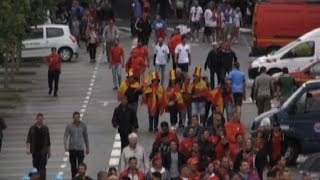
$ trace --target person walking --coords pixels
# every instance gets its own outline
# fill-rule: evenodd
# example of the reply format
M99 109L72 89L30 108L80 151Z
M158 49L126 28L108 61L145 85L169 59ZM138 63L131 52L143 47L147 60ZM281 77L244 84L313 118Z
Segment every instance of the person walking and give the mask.
M100 18L102 22L101 21L102 25L101 30L103 31L107 25L108 22L110 22L110 20L114 19L114 13L112 5L109 1L106 1L101 4L101 8L99 12L98 11L99 18Z
M198 44L199 38L199 31L201 27L201 21L203 13L203 12L202 8L198 5L198 1L194 1L194 5L191 7L190 12L189 20L191 24L191 28L192 38L195 38L195 40Z
M226 42L224 45L224 47L222 53L222 61L223 69L222 74L223 78L226 74L228 75L232 69L234 65L234 63L238 62L238 61L237 57L235 53L231 48L231 44L230 42Z
M210 71L210 85L213 90L215 87L215 75L216 73L217 77L218 84L221 84L222 80L223 80L221 76L222 60L221 52L219 48L219 46L217 42L213 42L212 45L212 49L208 54L206 61L204 65L204 67L205 71L208 67Z
M3 129L4 131L7 127L7 126L4 119L0 117L0 153L1 151L2 146L3 134Z
M296 87L296 83L294 78L290 75L287 67L284 67L282 70L282 74L278 81L279 89L279 95L280 103L283 104L293 93Z
M47 160L50 158L51 154L51 145L49 129L44 123L44 116L41 112L36 115L36 123L30 127L27 137L26 146L26 151L27 155L32 155L33 167L37 169L40 173L41 180L45 180L46 178L46 168Z
M165 20L161 19L160 15L158 15L160 14L156 15L156 19L152 22L152 28L155 32L156 36L156 39L163 38L161 39L165 39L166 35L167 26L167 22Z
M129 141L129 145L123 149L123 150L120 157L120 168L119 172L122 172L129 168L130 164L129 163L130 158L132 157L136 157L137 161L137 169L141 170L144 173L148 170L149 166L149 160L147 156L144 147L139 144L138 143L138 136L136 133L132 133L128 135Z
M200 123L202 123L204 127L206 126L205 111L205 103L206 101L205 94L207 91L208 90L206 82L201 78L201 69L200 67L196 67L194 73L194 78L191 90L192 104L192 116L196 116L199 117L200 115Z
M145 89L143 93L143 100L147 105L149 117L149 132L153 132L151 131L157 132L158 130L159 118L159 114L162 113L163 108L164 92L165 94L164 89L161 85L160 82L160 78L158 72L152 72L151 75L152 81L151 79L151 84Z
M240 69L240 65L237 61L234 65L234 69L230 72L229 77L230 81L231 79L231 84L233 96L234 107L235 107L237 111L241 112L242 100L246 99L246 80L244 72L243 73Z
M191 64L191 48L189 44L187 44L185 36L182 36L181 41L181 43L176 46L175 51L175 60L177 67L179 67L185 75L186 74L188 73L189 67Z
M222 38L226 41L228 41L232 42L232 37L234 30L235 25L234 22L235 15L234 10L231 5L229 1L226 6L226 8L224 12L224 38Z
M126 65L125 65L128 72L131 68L133 70L133 74L136 79L140 82L140 80L144 73L147 67L147 65L145 61L142 57L138 55L139 53L139 51L135 49L133 49L131 53L131 56L126 63Z
M137 168L138 162L137 158L133 156L129 158L129 164L128 168L121 172L120 173L120 177L118 178L122 180L124 177L128 177L133 180L135 179L139 180L143 180L145 179L145 175L144 175L143 171L142 171Z
M57 50L54 46L52 49L51 47L51 54L47 57L46 62L46 63L48 66L48 82L49 90L48 94L51 95L53 88L53 81L54 83L54 96L56 97L58 96L57 92L58 92L59 81L59 77L61 72L61 58L59 54L58 55Z
M100 39L98 33L96 32L94 24L90 24L88 29L86 33L86 38L88 42L88 48L90 56L90 62L96 62L96 51L97 47L100 42Z
M119 32L118 28L114 25L114 20L112 19L110 19L108 25L104 28L103 33L103 40L105 43L105 49L107 57L108 62L110 62L111 54L111 49L115 43L119 38Z
M114 128L117 128L120 135L121 141L121 150L129 144L128 135L133 132L136 132L139 126L138 127L138 122L136 112L128 106L128 99L125 95L121 100L121 104L117 107L115 108L114 113L112 119L112 124Z
M209 5L207 9L205 10L204 15L205 26L203 38L203 41L204 43L206 39L208 41L206 42L212 43L213 41L212 35L213 31L213 29L216 25L216 21L214 21L214 15L212 9L213 11L213 5Z
M179 29L175 29L174 33L173 34L168 43L168 45L172 58L172 69L176 69L175 49L179 43L180 44L182 41L182 36L180 34Z
M142 41L142 44L148 46L149 39L152 32L151 22L147 13L144 13L142 17L143 18L138 19L135 25L136 31L137 29L138 41Z
M262 113L267 111L271 109L271 100L273 95L273 91L274 89L272 81L272 77L266 73L266 66L265 68L264 66L260 68L260 74L255 80L255 97L256 103L258 110L258 115L262 114Z
M72 16L71 26L70 24L71 29L70 27L71 31L71 34L76 38L78 46L80 47L80 22L78 18L79 17L74 16L73 18Z
M161 76L161 83L162 87L164 85L165 77L166 68L166 64L169 63L170 55L169 49L167 45L163 43L164 39L160 37L158 40L158 44L155 46L154 53L154 65L157 71L160 72Z
M121 100L125 95L127 98L129 107L135 111L133 112L137 112L139 97L141 94L142 96L142 90L140 84L135 77L133 69L129 69L127 80L121 83L120 88L118 92L118 100Z
M65 130L64 137L64 143L65 151L70 153L69 154L69 158L71 166L71 171L72 177L75 177L78 168L80 163L83 163L84 157L89 154L89 141L86 124L81 121L80 120L80 113L78 112L74 112L73 115L73 122L67 125ZM84 144L86 146L86 150L84 153Z
M119 39L115 39L114 44L110 51L111 61L109 66L112 70L113 82L114 86L113 90L118 90L122 81L121 80L122 68L124 68L124 49L123 47L119 45Z
M142 11L143 13L142 4L140 1L141 0L133 0L132 7L131 25L131 33L132 37L138 36L137 35L137 31L135 27L136 22L142 17Z

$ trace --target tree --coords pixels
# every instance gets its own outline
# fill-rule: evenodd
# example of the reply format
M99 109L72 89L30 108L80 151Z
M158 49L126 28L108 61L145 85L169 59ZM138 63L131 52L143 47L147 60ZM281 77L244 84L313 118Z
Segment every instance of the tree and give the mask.
M4 88L8 88L8 63L12 58L16 57L16 54L21 55L22 45L22 40L28 35L28 31L31 26L35 26L44 23L47 19L47 10L53 7L55 1L51 0L0 0L0 54L3 54L5 58L4 61L5 74L4 75ZM20 59L20 57L17 58Z

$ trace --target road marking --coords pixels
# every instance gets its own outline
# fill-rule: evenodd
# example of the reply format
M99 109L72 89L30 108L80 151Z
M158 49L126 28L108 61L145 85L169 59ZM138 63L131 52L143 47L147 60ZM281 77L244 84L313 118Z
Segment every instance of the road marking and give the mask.
M86 94L87 94L84 101L82 105L82 107L80 111L80 120L82 121L87 108L87 106L89 102L91 97L94 84L95 80L96 80L96 76L99 66L99 64L101 60L102 54L102 50L98 56L98 60L96 64L95 65L94 71L92 73L90 84L90 85ZM65 169L67 167L67 163L69 156L69 152L65 152L65 156L63 158L63 163L60 165L61 169ZM57 173L63 175L63 171L60 171Z

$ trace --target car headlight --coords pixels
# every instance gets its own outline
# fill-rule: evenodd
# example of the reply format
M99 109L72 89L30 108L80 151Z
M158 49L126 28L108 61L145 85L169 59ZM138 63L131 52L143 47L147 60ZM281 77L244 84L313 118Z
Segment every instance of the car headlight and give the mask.
M270 127L271 126L271 122L269 117L266 117L262 119L260 125L262 127Z

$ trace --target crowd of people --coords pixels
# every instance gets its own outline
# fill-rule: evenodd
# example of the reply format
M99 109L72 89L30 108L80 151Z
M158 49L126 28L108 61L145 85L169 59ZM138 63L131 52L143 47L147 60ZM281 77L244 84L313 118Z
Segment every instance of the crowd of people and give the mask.
M191 34L185 34L177 28L169 38L167 30L168 7L175 7L178 18L185 14L185 10L180 10L182 1L157 0L158 10L155 20L151 21L150 5L148 0L134 0L132 6L132 35L138 37L138 45L130 50L130 57L125 61L125 50L121 45L119 38L119 31L115 23L111 1L102 1L98 7L81 5L78 0L74 0L69 11L63 9L53 17L54 22L69 24L73 35L80 41L84 40L90 54L90 62L96 62L96 48L102 42L112 72L114 89L118 94L118 98L121 103L115 108L112 120L113 127L118 129L121 140L121 150L120 167L110 167L108 172L102 171L98 173L98 180L114 179L125 180L181 180L185 179L196 180L225 180L229 179L238 180L262 180L266 171L267 179L293 180L291 172L287 167L286 151L287 147L286 133L281 130L279 123L274 122L270 132L262 128L257 129L257 138L250 138L241 120L241 112L242 101L246 99L246 80L245 73L240 70L240 64L235 53L230 47L239 40L239 28L244 23L249 23L252 13L250 1L236 1L232 3L228 1L193 1L183 2L183 9L189 7L188 14L191 27ZM89 144L87 128L84 122L80 121L80 116L79 112L73 112L73 122L66 127L64 138L65 151L69 153L71 168L72 179L77 180L92 179L86 172L85 155L89 153ZM29 130L26 147L26 153L32 155L34 168L26 178L46 180L46 163L51 154L51 146L49 128L43 123L44 115L40 113L36 117L37 121ZM252 89L252 97L258 108L258 114L268 111L271 107L270 101L274 96L275 87L272 79L262 67ZM204 25L203 41L208 41L213 44L203 67L196 66L191 77L189 70L192 62L191 47L187 40L199 41L199 30ZM156 133L150 155L146 155L146 150L138 141L139 121L137 117L140 99L142 105L147 106L149 123L148 129L150 133ZM291 79L285 79L286 75L279 81L280 89L287 88L280 93L282 103L292 90L288 88L288 84ZM149 52L148 43L153 30L156 35L155 45L153 53ZM53 95L57 96L57 85L59 77L52 76L48 94L51 94L53 78L56 82ZM170 113L169 122L165 121L159 122L159 117L164 113ZM48 58L49 72L56 66L53 59ZM202 69L210 71L210 77L203 76ZM122 69L126 71L126 79L122 80ZM304 173L304 180L310 179L310 174ZM57 175L56 180L63 179L62 175ZM167 71L171 59L172 67ZM180 136L178 129L184 131ZM153 64L150 59L150 53L153 58ZM53 55L57 54L53 48ZM59 75L61 59L59 63ZM284 69L285 75L288 70Z

